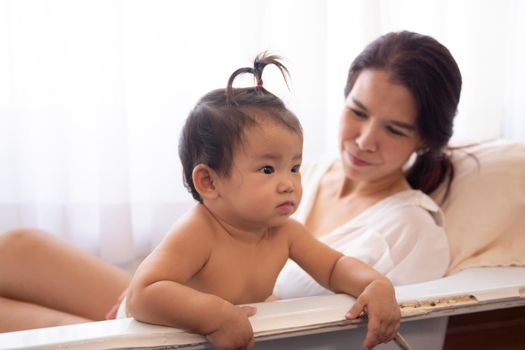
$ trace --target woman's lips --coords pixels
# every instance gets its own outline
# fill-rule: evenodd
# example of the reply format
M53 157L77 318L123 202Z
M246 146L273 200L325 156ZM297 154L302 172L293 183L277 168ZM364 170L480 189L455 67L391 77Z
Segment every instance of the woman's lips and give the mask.
M368 166L373 164L371 163L366 161L351 154L352 153L347 153L347 155L352 164L356 166Z

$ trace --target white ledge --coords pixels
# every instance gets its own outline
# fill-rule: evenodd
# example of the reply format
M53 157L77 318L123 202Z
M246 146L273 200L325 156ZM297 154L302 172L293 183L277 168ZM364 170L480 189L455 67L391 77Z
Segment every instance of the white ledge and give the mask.
M474 312L525 305L525 267L511 267L507 268L473 268L445 278L418 284L396 287L397 298L402 308L403 322L408 322L457 314ZM0 349L7 349L113 349L142 348L199 349L208 347L204 337L173 328L146 324L129 319L94 322L68 326L45 328L0 334ZM340 294L253 304L258 310L256 315L250 318L257 342L288 337L337 331L343 329L362 328L363 324L361 320L351 321L345 320L344 316L356 299Z

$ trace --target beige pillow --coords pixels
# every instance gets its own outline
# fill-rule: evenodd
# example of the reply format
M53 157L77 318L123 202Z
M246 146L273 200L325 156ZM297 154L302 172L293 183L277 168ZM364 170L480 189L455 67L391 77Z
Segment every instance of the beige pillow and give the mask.
M452 158L456 173L450 191L449 197L441 206L445 214L445 227L451 248L451 261L447 274L451 274L468 267L525 265L525 143L498 140L476 145L454 152ZM442 185L431 195L439 204L444 189ZM474 155L477 159L470 157L468 153Z

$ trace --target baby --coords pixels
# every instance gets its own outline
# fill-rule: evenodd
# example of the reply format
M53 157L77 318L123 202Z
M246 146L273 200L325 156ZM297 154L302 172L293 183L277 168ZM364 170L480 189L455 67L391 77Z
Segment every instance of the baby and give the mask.
M185 184L198 203L172 227L164 239L137 269L130 286L125 304L128 314L140 321L180 328L205 335L212 345L221 349L254 348L253 332L248 317L257 312L253 307L235 305L265 301L270 296L277 277L288 258L292 259L321 284L335 292L345 293L358 297L356 303L346 315L348 319L356 318L365 308L369 317L366 343L370 347L393 338L399 327L400 313L391 283L382 275L358 260L343 255L318 241L299 223L289 218L299 205L302 194L300 167L302 158L303 135L299 121L280 99L263 87L262 72L269 63L278 67L286 78L287 69L276 56L261 54L255 60L253 68L240 68L232 74L225 89L214 90L202 97L188 117L180 139L179 152L183 167ZM253 73L257 82L254 88L232 88L234 80L243 73Z

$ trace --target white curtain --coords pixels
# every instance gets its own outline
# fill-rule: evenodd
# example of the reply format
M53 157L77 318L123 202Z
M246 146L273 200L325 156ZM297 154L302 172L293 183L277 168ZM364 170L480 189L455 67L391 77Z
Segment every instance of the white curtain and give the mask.
M518 0L497 1L415 0L396 1L362 0L358 1L230 0L133 1L129 0L0 0L0 232L19 226L37 227L51 232L114 263L127 264L146 254L162 237L172 223L192 201L183 186L177 151L178 136L183 121L198 98L211 89L223 87L230 73L236 68L249 65L256 53L268 49L284 56L292 75L290 92L275 69L268 71L264 86L282 97L299 117L305 130L305 159L310 160L336 153L337 123L343 100L342 91L347 70L352 58L370 41L387 31L407 29L434 36L449 48L458 61L464 77L464 88L454 138L476 140L503 137L525 140L525 24L525 4ZM253 84L248 77L241 84Z

